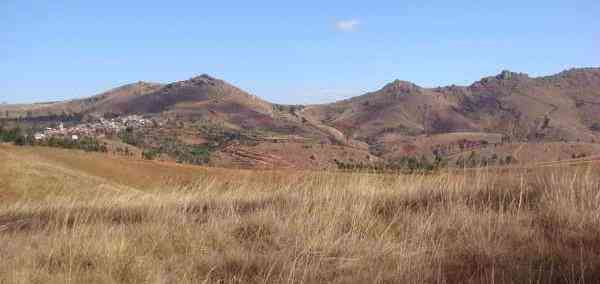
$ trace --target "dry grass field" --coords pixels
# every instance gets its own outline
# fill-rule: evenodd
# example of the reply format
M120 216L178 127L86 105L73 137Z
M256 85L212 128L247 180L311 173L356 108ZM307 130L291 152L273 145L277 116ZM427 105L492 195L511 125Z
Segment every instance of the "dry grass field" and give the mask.
M403 283L599 283L600 278L600 168L596 165L534 169L477 170L465 172L447 172L429 175L375 175L360 173L225 170L129 160L96 154L41 148L17 148L0 144L0 283Z

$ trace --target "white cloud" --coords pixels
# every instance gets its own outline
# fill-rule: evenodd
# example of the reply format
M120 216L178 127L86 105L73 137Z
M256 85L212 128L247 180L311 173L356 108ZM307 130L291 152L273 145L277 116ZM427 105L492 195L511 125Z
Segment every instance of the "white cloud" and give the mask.
M349 20L345 20L337 21L335 24L336 28L340 31L347 32L351 32L356 31L359 26L362 23L357 19L347 19Z

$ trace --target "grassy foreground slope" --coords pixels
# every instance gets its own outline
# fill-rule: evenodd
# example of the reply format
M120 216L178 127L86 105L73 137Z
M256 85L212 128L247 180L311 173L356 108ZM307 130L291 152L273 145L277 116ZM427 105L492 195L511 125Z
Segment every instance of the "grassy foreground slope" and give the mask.
M401 176L319 172L258 172L200 168L120 159L99 155L52 149L0 147L0 283L248 283L331 282L336 283L411 282L415 283L498 282L582 282L597 283L600 279L600 176L597 166L532 170L479 171Z

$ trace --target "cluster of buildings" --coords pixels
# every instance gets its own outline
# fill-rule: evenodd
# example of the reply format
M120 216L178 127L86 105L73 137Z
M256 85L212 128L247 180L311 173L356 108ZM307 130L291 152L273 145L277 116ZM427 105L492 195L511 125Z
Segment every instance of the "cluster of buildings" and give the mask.
M47 128L43 131L34 134L35 140L44 140L53 137L58 137L69 138L73 140L79 140L79 138L84 136L95 137L110 134L115 134L128 128L141 128L150 125L153 121L146 119L139 115L131 115L129 116L110 119L100 118L98 122L78 124L72 127L65 127L63 123L59 123L58 128Z

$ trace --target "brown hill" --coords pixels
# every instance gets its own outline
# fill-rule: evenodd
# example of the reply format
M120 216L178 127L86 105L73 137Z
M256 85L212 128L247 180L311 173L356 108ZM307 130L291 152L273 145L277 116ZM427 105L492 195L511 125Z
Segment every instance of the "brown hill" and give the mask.
M373 155L388 158L409 155L431 154L431 150L441 145L451 145L463 140L502 143L575 141L588 142L600 141L600 67L568 70L552 76L533 78L526 74L504 71L498 75L484 78L468 86L452 86L433 88L424 88L409 82L397 80L374 92L330 104L303 106L274 105L221 80L205 75L165 85L141 82L120 87L90 98L61 102L26 105L0 105L0 116L11 119L18 117L50 117L62 114L78 115L84 118L111 115L143 114L166 122L155 136L174 137L186 143L206 143L215 139L214 135L228 135L249 137L255 142L224 145L219 155L226 161L270 163L286 165L319 161L322 166L349 153L356 153L354 160L374 160ZM210 134L197 129L210 129Z
M157 90L162 87L160 84L144 82L137 82L139 83L128 84L88 98L57 102L40 103L25 105L0 105L0 118L12 118L41 117L65 114L78 114L99 113L116 112L127 107L133 99Z
M16 119L33 122L64 119L64 115L78 115L84 120L95 117L137 114L167 117L174 117L178 119L207 119L217 122L224 123L233 128L252 127L262 126L266 128L276 128L277 126L273 121L273 108L271 104L247 93L225 82L206 75L202 75L188 80L164 85L142 82L126 85L89 98L66 101L25 105L4 105L0 107L1 118Z
M496 76L485 78L469 86L454 86L434 88L423 88L409 82L395 81L385 86L381 90L331 104L311 106L304 110L305 114L345 133L352 138L368 142L372 144L379 142L387 143L408 137L440 133L465 132L500 133L514 140L540 141L581 140L589 141L598 137L598 123L600 123L600 69L589 68L569 70L552 76L532 78L525 74L505 71Z
M185 81L168 84L157 90L144 96L133 98L120 112L130 114L136 113L143 114L154 114L171 115L187 119L202 119L211 118L215 120L221 120L236 126L254 126L263 125L267 127L275 127L272 116L273 108L271 104L263 100L225 82L206 75L202 75Z

